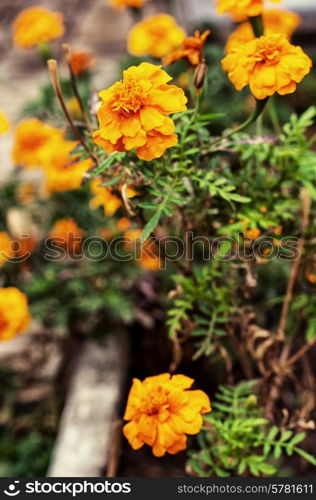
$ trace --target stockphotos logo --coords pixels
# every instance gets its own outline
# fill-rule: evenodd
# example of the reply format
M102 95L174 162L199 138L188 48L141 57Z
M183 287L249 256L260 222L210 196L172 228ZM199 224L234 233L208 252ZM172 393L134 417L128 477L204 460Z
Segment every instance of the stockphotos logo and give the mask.
M127 494L131 493L131 483L124 483L105 481L92 482L85 480L81 482L63 482L59 481L49 482L42 482L37 480L25 483L25 493L30 494L68 494L75 498L78 494ZM14 481L4 490L4 494L10 497L17 496L21 492L18 486L19 481Z
M18 484L21 482L17 480L16 480L7 487L8 488L4 490L4 494L11 497L17 496L20 492L19 488L18 490Z

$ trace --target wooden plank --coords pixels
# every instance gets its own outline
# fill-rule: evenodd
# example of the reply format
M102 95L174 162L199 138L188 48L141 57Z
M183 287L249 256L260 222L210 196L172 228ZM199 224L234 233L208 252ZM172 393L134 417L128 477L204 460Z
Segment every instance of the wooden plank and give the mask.
M91 341L87 342L82 351L79 358L77 368L71 381L67 401L61 419L57 440L51 464L48 473L48 477L100 477L104 472L110 447L113 422L117 417L117 412L125 366L124 357L122 353L122 340L118 336L108 338L104 346Z

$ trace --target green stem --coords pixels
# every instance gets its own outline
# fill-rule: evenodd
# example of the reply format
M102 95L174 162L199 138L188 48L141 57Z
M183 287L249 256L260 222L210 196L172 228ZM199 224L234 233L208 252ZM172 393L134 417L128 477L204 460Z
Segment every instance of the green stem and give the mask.
M42 42L37 45L38 51L41 57L46 64L48 60L52 58L52 51L51 47L48 42Z
M262 100L256 100L256 107L254 111L241 125L234 129L233 129L214 141L210 144L210 148L217 144L221 142L221 141L229 138L236 133L240 132L256 121L260 116L264 110L269 98L266 98Z
M263 115L261 114L258 118L256 122L256 130L257 136L262 136L263 126Z
M264 35L264 29L263 20L261 15L257 15L259 16L250 17L249 20L251 24L252 28L256 38L258 38Z
M273 97L272 97L269 102L269 108L270 118L275 131L276 135L280 136L281 132L282 134L282 129L281 125L276 109L275 105L275 101Z
M129 7L129 9L133 17L135 23L139 23L142 19L143 15L142 8L133 7Z

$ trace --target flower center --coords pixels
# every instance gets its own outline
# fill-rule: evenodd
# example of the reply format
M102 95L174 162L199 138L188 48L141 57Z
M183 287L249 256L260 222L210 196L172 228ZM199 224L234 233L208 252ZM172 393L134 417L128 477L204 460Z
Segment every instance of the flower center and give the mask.
M35 151L40 148L46 143L48 139L48 135L37 135L33 134L35 135L25 137L21 142L22 144L22 148L26 150L33 151Z
M144 402L143 411L149 416L157 415L161 410L168 408L169 403L168 399L169 391L165 390L162 386L158 386L155 392L149 395Z
M279 38L275 40L271 39L266 39L265 37L261 37L258 41L257 44L255 56L258 62L275 63L279 62L281 56L282 48Z
M112 110L121 114L127 116L140 110L143 105L145 104L145 100L148 95L151 85L147 84L150 82L139 82L136 78L132 77L127 77L123 82L119 82L114 85L113 92L113 99Z

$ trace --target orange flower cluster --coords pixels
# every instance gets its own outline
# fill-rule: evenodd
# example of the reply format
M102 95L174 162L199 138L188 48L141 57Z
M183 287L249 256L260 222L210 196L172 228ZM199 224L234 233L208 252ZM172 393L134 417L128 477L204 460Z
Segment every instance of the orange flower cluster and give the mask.
M58 129L44 123L36 118L32 118L21 122L16 128L13 155L14 164L28 168L41 167L44 171L46 178L46 189L50 192L78 189L80 186L84 175L92 166L92 159L78 160L79 156L72 154L78 143L77 141L66 141L64 138L64 132Z
M80 156L73 153L73 152L79 143L76 141L66 141L64 140L59 143L57 148L52 148L46 163L43 167L46 178L46 188L49 193L78 189L81 185L84 175L93 165L93 161L89 158L82 160L79 159Z
M16 46L27 49L39 44L45 43L60 37L64 34L63 14L59 12L53 12L41 6L35 6L23 10L17 17L13 25L13 39Z
M112 6L118 9L121 9L126 7L130 7L139 8L143 6L148 0L110 0Z
M172 16L165 14L159 14L148 18L135 25L130 32L128 38L128 49L130 53L136 56L140 56L149 55L156 58L161 58L179 46L183 41L185 37L185 33L177 24L175 20Z
M98 111L98 117L101 128L94 133L94 141L107 152L131 150L137 147L137 156L141 159L149 161L162 156L166 149L177 144L178 138L174 132L175 128L173 120L166 115L186 110L187 99L182 89L172 85L166 85L172 79L160 66L156 66L149 63L143 63L138 66L133 66L123 72L123 80L116 83L108 89L100 92L102 103Z
M143 382L135 378L129 394L124 420L130 421L123 427L123 432L133 449L139 449L145 444L151 446L154 456L161 457L166 453L175 454L186 448L186 434L197 434L201 429L203 421L201 414L211 412L210 400L204 392L199 390L188 391L195 380L180 374L171 376L167 373L160 375L146 378Z
M245 18L261 15L264 9L264 0L217 0L217 8L218 12L222 14L227 13L231 14L236 21L241 21L247 19ZM278 3L282 0L271 0L273 2Z
M251 228L253 229L249 229L244 233L245 237L250 239L255 240L259 238L261 234L261 233L260 229L256 228Z
M16 288L12 287L0 288L0 341L4 341L12 339L18 334L23 333L27 328L31 320L31 318L28 307L27 299L26 295Z
M51 126L44 123L40 120L36 118L32 118L23 121L18 124L15 130L14 146L13 151L13 160L15 165L22 166L28 168L32 168L40 166L45 166L50 156L51 152L55 147L56 142L62 141L64 136L63 132Z
M120 198L113 193L113 189L109 187L104 187L100 184L102 184L98 178L91 180L90 187L91 192L94 196L90 202L90 207L94 209L101 207L103 207L105 214L110 217L116 213L117 211L123 204ZM138 194L135 190L132 185L129 185L126 190L126 194L128 198L133 198ZM122 190L122 185L119 185L117 189Z
M101 183L99 179L93 179L90 184L91 193L94 195L90 203L90 207L94 209L98 209L101 205L104 209L104 213L108 216L113 216L122 205L122 201L114 194L111 188L107 187L103 187L99 184Z
M186 38L183 43L181 47L180 47L163 58L163 65L169 65L178 60L183 58L187 58L190 63L195 66L202 62L204 58L203 53L203 48L205 44L206 40L210 33L209 29L202 34L198 31L196 31L194 36Z
M70 65L72 70L75 75L78 75L92 68L95 64L95 58L93 54L89 52L85 51L76 50L72 50L70 53L70 61L69 59Z
M264 34L269 35L275 33L282 33L290 40L294 32L301 22L301 17L297 14L293 12L274 9L265 11L263 13ZM228 38L225 49L227 53L236 45L240 45L248 42L254 39L255 37L252 26L248 21L240 25Z
M139 242L140 246L139 251L139 255L137 255L137 261L142 268L146 270L155 271L159 270L161 267L161 262L157 251L157 247L153 241L149 239L143 243L140 243L143 230L141 229L128 229L124 234L124 238L126 239L125 246L127 251L135 249L135 243Z
M11 258L14 256L14 251L12 247L12 241L8 234L5 232L0 232L0 267Z
M84 231L78 227L77 223L71 218L66 218L57 220L48 235L55 243L59 247L64 248L69 255L73 254L76 250L80 248L82 243L82 239L84 235Z
M0 110L0 135L4 134L8 131L10 127L10 123L8 119L4 113Z
M248 84L252 93L257 99L263 99L276 93L283 95L292 93L296 90L297 84L309 73L312 66L312 62L308 56L304 53L301 47L290 44L285 35L279 34L266 35L241 45L233 46L229 53L222 61L222 66L225 71L237 90L241 90Z

